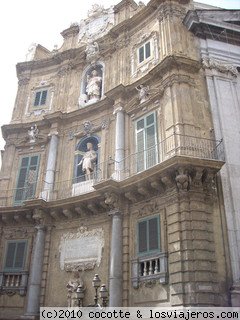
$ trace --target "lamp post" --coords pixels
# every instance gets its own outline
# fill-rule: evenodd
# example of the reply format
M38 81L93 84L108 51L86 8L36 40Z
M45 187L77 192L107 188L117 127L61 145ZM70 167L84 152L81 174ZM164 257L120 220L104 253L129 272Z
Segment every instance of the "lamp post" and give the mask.
M102 302L102 307L106 307L107 306L108 296L108 291L105 284L102 284L101 286L101 280L98 275L99 274L95 274L93 279L92 281L92 285L94 288L95 289L94 304L88 305L88 307L97 307L101 306L98 302L100 296L100 298ZM78 301L78 305L79 307L83 307L84 291L85 290L82 284L80 284L77 289L76 292ZM100 288L99 295L98 293L98 289Z

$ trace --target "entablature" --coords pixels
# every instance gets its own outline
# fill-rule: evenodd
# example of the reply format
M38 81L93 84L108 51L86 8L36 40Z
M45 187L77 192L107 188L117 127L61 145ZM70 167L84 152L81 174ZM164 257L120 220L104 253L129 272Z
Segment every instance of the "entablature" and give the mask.
M115 180L110 177L101 181L96 181L93 186L94 190L88 193L56 200L46 201L42 199L32 199L24 201L23 205L18 207L8 207L4 206L0 207L0 223L4 225L13 224L17 222L28 222L32 223L39 218L35 210L40 210L44 216L42 219L49 223L66 219L75 219L82 217L105 214L114 209L125 208L126 202L130 204L138 203L157 196L161 196L165 199L174 192L182 193L186 194L190 191L202 192L208 196L214 195L214 179L216 174L225 162L218 160L192 158L183 156L175 156L150 168L120 181Z

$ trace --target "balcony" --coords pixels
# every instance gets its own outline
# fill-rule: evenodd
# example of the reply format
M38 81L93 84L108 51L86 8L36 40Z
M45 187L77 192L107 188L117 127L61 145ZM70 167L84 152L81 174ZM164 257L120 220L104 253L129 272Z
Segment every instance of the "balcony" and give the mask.
M12 294L18 293L23 296L26 294L28 277L28 272L24 271L19 271L21 272L0 272L0 293L5 293L9 295L14 295Z
M159 253L154 255L145 257L140 257L133 260L132 261L132 284L134 288L138 288L140 282L145 282L151 283L149 282L157 281L162 284L166 284L167 282L167 257L166 253Z
M89 193L95 191L94 186L100 182L109 180L122 181L138 175L143 172L147 173L149 169L161 164L174 157L183 157L220 161L224 161L223 145L222 140L214 140L189 136L178 134L173 134L156 145L150 148L137 153L132 154L123 159L120 163L111 158L106 161L99 164L96 170L87 181L84 176L73 179L61 181L57 181L54 185L48 185L43 181L44 188L39 192L40 185L39 181L32 185L21 189L7 190L1 192L0 201L0 206L4 206L21 205L25 200L34 199L42 199L46 201L51 201L63 199Z

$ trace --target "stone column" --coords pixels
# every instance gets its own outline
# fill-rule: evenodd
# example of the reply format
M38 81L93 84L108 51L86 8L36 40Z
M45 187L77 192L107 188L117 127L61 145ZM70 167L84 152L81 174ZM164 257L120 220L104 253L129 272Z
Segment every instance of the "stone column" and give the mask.
M124 167L124 161L123 161L125 154L125 126L124 111L122 107L117 107L114 112L115 115L116 113L116 120L115 141L115 171L117 180L121 180L121 175L123 171Z
M47 164L45 178L44 191L42 192L42 196L45 200L49 200L51 193L51 192L53 189L54 180L55 176L55 172L57 155L58 139L59 141L58 134L57 132L51 134L51 137L49 150Z
M111 242L110 265L109 288L109 307L122 307L122 283L123 279L122 274L122 237L123 239L122 230L122 214L117 210L113 210L109 213L112 215L112 227Z
M28 295L26 312L25 316L34 316L39 314L40 302L41 278L42 280L42 270L44 253L45 241L45 234L46 230L44 226L41 225L37 226L36 225L37 233L35 242L35 246L33 251L33 255L31 263L30 275L30 279L28 287Z

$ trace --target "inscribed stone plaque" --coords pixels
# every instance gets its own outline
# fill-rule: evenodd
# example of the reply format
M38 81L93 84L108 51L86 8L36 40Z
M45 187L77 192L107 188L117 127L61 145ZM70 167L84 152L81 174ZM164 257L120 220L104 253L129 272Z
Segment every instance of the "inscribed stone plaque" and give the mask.
M101 261L102 251L104 244L104 234L103 229L99 228L89 231L85 228L81 227L82 228L77 229L76 233L67 233L62 235L60 244L59 248L60 254L60 266L61 270L72 271L77 270L81 270L94 269L95 265L99 266Z

